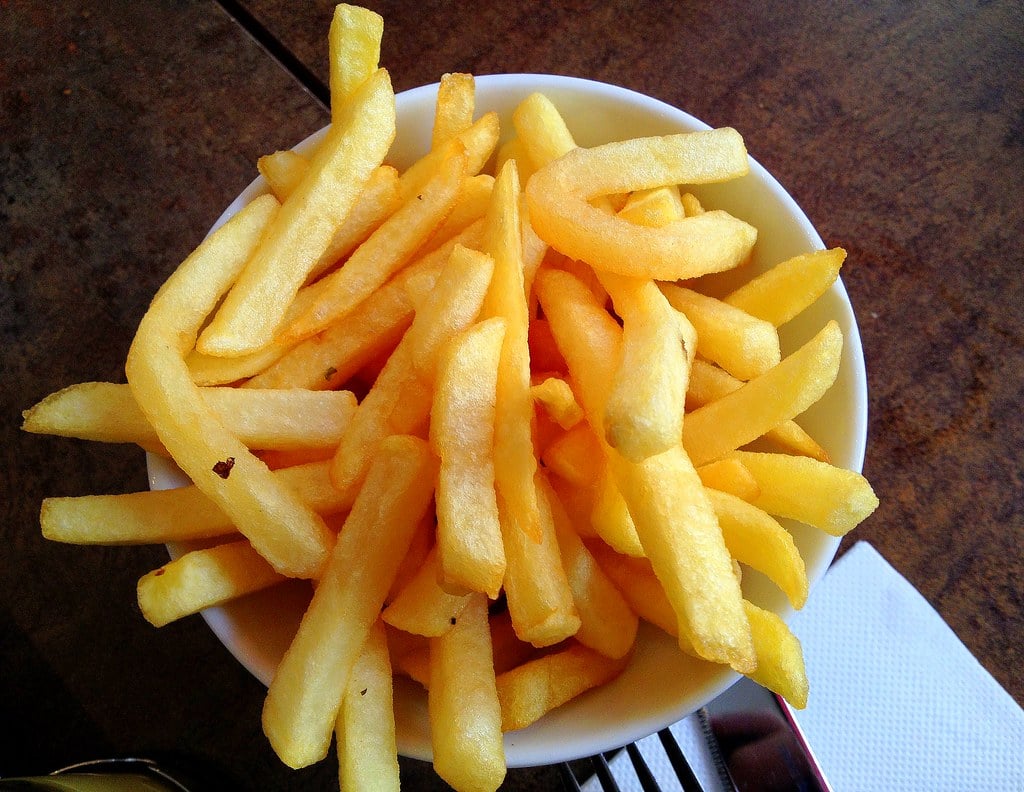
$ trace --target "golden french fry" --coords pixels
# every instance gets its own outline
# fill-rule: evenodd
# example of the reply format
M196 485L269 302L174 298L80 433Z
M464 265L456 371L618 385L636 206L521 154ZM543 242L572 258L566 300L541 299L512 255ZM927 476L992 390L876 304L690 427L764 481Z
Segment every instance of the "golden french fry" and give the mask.
M781 618L776 614L745 601L746 611L750 622L758 659L757 668L747 676L764 687L782 696L795 708L802 709L806 707L809 686L804 663L801 644Z
M828 250L821 250L797 256L782 262L754 278L725 297L725 302L778 327L796 316L828 290L837 279L842 265L846 257L846 251L840 247Z
M631 511L608 462L607 455L610 450L604 447L605 460L600 475L591 485L593 493L592 509L590 515L590 524L597 535L618 551L628 555L640 557L647 555L641 542Z
M437 170L440 162L456 150L464 150L467 158L466 175L471 176L478 174L490 158L498 141L499 133L499 121L497 113L492 111L485 114L478 119L467 129L460 133L443 145L432 149L403 172L400 177L400 196L403 203L407 202L422 190L425 184Z
M263 729L276 753L288 767L304 767L325 757L344 690L365 638L378 615L412 535L429 506L436 466L426 442L407 436L392 436L381 442L364 483L337 540L294 639L282 659L268 692L263 711Z
M705 210L700 201L691 193L687 192L680 196L685 216L692 216L702 214Z
M521 146L535 168L539 168L559 158L564 154L576 148L576 143L558 110L546 96L540 93L534 93L527 97L518 105L513 113L513 123Z
M542 457L544 464L550 471L577 486L588 486L603 474L604 460L603 448L587 422L578 422L547 446Z
M737 451L732 456L739 459L756 479L761 491L752 504L771 514L800 521L835 536L842 536L854 528L877 508L879 502L866 478L860 474L809 458L788 455Z
M678 638L678 618L664 590L655 576L649 560L625 555L615 551L602 541L588 541L587 546L600 567L611 580L623 596L631 609L642 619L658 627L671 636ZM683 650L692 653L692 649L681 644Z
M439 356L430 427L431 444L441 461L436 495L438 556L445 585L455 590L484 592L492 599L497 598L505 573L506 565L495 486L494 439L496 387L505 323L502 318L493 318L473 326L452 338L442 349Z
M709 490L708 495L715 510L727 548L735 560L763 573L785 593L794 608L802 608L807 599L808 583L804 562L790 533L763 510L737 497L724 492Z
M490 203L494 182L493 176L486 174L478 174L463 180L457 201L449 215L433 234L427 244L432 245L440 245L459 234L484 216Z
M683 444L694 463L700 465L717 459L729 452L756 439L777 425L800 414L820 398L833 383L838 373L843 341L842 333L836 321L831 321L810 340L771 369L738 389L688 414L684 423Z
M214 538L238 532L231 518L195 485L166 490L155 490L124 494L48 498L43 501L40 518L43 536L48 539L65 543L114 545L153 544ZM329 462L323 461L274 471L272 475L280 487L293 494L310 509L323 516L339 513L345 507L329 478Z
M382 612L382 618L388 624L402 631L429 637L436 637L447 631L466 605L469 595L453 595L444 591L439 584L442 569L436 545L427 555L415 574L399 592L395 598Z
M697 338L692 326L684 337L683 325L686 321L668 302L653 281L632 279L605 272L598 277L611 297L616 311L623 321L621 354L616 366L610 392L604 410L604 432L608 444L628 459L638 462L680 443L690 363L690 349Z
M472 594L454 626L441 636L431 639L428 703L434 770L454 788L468 792L494 792L501 784L506 772L502 730L502 718L495 681L492 650L485 594Z
M583 418L583 411L577 402L569 384L563 379L556 377L546 377L542 382L531 386L530 393L533 401L543 405L550 416L562 429L569 429L581 422Z
M410 634L393 628L385 624L385 631L390 659L395 673L406 676L418 683L425 689L429 686L429 670L430 658L429 639L422 636Z
M673 284L663 284L661 289L673 307L685 315L694 326L698 339L697 351L705 358L716 363L738 379L748 380L765 372L780 361L781 355L778 334L773 324L752 316L729 304Z
M371 234L369 238L352 253L343 266L320 281L317 300L281 331L284 339L300 340L315 335L352 310L386 282L388 278L411 261L416 252L443 221L456 202L461 183L466 174L466 158L464 152L456 150L453 155L441 161L438 170L421 192L407 200Z
M309 166L308 158L293 150L278 150L272 154L261 156L257 162L257 169L267 182L271 190L279 202L283 202L297 187Z
M426 426L431 404L432 392L423 379L425 374L433 375L440 348L446 340L471 324L479 312L493 269L493 263L488 256L456 245L426 302L420 307L412 324L376 379L368 394L359 405L340 443L331 468L332 482L350 503L381 440L389 434L416 432ZM419 355L412 354L418 348Z
M741 388L744 383L716 366L705 361L698 359L692 362L687 397L687 408L693 410ZM785 420L765 432L763 437L783 449L824 461L829 461L828 453L798 424L792 420Z
M517 528L535 540L539 540L538 509L534 480L537 465L532 436L533 407L530 395L530 371L528 337L529 313L526 298L524 277L519 184L514 162L509 162L496 180L490 208L486 217L483 248L495 259L494 276L481 312L482 317L504 317L506 327L498 375L495 435L495 481L498 494L508 507L501 512L503 520L514 520Z
M495 157L495 172L500 172L508 161L514 161L522 183L525 184L536 169L535 165L527 153L519 137L512 137L499 147Z
M318 573L327 556L331 536L321 518L274 478L273 474L225 427L200 396L199 389L191 383L183 355L191 347L200 326L247 261L264 229L276 214L277 202L269 195L257 199L201 244L165 283L141 321L127 358L126 373L135 399L172 457L198 488L226 512L238 528L277 571L291 576L312 577Z
M333 123L345 123L344 111L347 103L351 101L357 89L378 70L384 22L381 16L367 9L347 4L338 4L335 8L328 36L329 79L330 99Z
M609 467L628 507L644 552L649 557L679 619L679 635L695 647L699 655L713 661L726 662L740 672L751 670L754 660L749 625L742 607L742 598L714 511L689 457L680 445L636 464L610 450ZM592 425L603 420L603 407L615 355L603 354L620 344L618 325L611 321L584 284L565 273L552 270L540 273L536 285L542 305L580 391L580 397Z
M760 489L755 478L738 459L727 458L703 465L696 470L705 487L730 494L749 502L759 495Z
M669 185L632 193L618 214L622 218L636 224L651 227L662 227L679 220L687 215L677 186Z
M245 539L209 548L193 550L147 574L139 580L137 590L138 604L143 615L153 626L160 627L178 619L265 588L288 579L274 570L252 547Z
M569 517L557 495L544 477L539 476L539 486L550 507L562 563L581 624L575 634L577 641L608 657L621 658L630 652L637 633L638 619L614 584L603 572L571 524Z
M540 484L535 484L539 509L540 541L526 535L512 520L502 520L502 533L507 563L504 586L508 608L516 633L520 639L538 647L551 646L575 634L580 626L580 620L561 558L550 502ZM499 514L509 507L499 496Z
M235 356L253 352L271 342L293 298L330 243L339 225L388 151L395 134L394 96L386 70L378 70L357 89L340 119L333 124L315 154L303 179L284 203L281 210L214 317L199 337L197 348L204 354Z
M572 258L583 260L599 269L639 277L674 280L732 268L748 257L756 238L756 229L720 210L686 218L663 228L642 227L590 205L589 201L595 197L674 184L697 184L728 180L746 174L749 165L742 139L734 129L722 129L652 138L644 138L571 151L542 168L531 178L527 191L531 219L538 234L554 248Z
M432 135L432 148L439 147L466 130L472 125L475 105L475 80L471 74L461 73L447 73L442 76L439 84Z
M335 727L339 769L339 782L341 790L356 790L370 792L397 792L400 787L393 702L392 671L384 629L379 621L372 626L356 661L345 689Z
M523 664L497 677L497 688L501 711L501 723L503 731L513 731L524 728L558 707L587 691L613 679L625 668L628 658L612 659L575 642L564 648Z

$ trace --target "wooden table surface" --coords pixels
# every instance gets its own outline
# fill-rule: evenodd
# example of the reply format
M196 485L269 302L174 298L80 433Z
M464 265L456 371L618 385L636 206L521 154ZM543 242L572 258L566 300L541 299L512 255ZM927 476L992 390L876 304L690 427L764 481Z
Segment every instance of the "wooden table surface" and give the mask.
M766 9L739 2L481 2L370 2L387 20L382 57L397 91L436 81L444 71L557 73L597 79L648 93L713 124L738 127L751 153L797 198L827 243L849 251L843 276L860 324L869 376L870 428L865 471L882 501L879 510L843 543L867 539L933 604L974 654L1018 702L1024 701L1022 592L1024 300L1021 235L1024 231L1024 8L1013 2L789 2ZM97 755L135 753L185 756L217 768L243 790L335 788L333 759L297 774L280 765L260 731L263 689L230 657L197 616L156 631L141 618L135 603L135 581L166 558L161 548L81 548L43 542L38 529L38 506L44 496L133 491L147 487L141 451L20 433L20 411L65 385L86 380L121 381L129 340L153 292L252 177L256 157L299 141L329 118L316 96L326 77L326 39L331 3L244 2L245 27L213 1L0 2L0 374L2 378L0 614L0 774L29 772ZM557 789L553 770L510 771L508 790ZM427 765L403 760L406 789L442 789ZM259 46L251 29L273 41Z

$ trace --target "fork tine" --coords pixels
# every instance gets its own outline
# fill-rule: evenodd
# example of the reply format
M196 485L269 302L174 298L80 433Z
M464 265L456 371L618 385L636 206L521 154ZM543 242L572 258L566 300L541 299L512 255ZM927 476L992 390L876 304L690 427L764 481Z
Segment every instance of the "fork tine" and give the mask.
M566 792L582 792L581 788L575 776L572 771L571 766L566 762L562 762L559 766L561 779Z
M597 776L601 784L602 788L605 792L621 792L611 772L605 757L601 754L597 754L591 758Z
M638 748L635 744L630 744L625 747L629 757L633 765L643 792L660 792L660 787L655 779Z
M702 788L669 728L665 728L658 732L658 736L665 750L670 762L680 781L684 792L702 792Z

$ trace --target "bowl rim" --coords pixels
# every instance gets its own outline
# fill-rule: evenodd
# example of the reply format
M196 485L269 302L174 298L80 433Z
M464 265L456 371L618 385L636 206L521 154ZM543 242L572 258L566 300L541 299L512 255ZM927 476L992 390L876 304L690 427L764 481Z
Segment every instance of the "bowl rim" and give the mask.
M712 682L703 686L697 707L689 703L632 718L625 727L620 723L599 728L590 723L554 744L523 740L536 725L505 735L506 760L509 767L535 766L587 756L635 741L685 717L732 686L741 677L726 667L716 667ZM658 118L677 131L712 128L707 123L659 99L620 86L584 78L546 74L515 73L507 74L474 75L479 109L488 110L487 97L496 94L524 97L533 92L552 93L573 92L606 102L620 103ZM850 366L851 441L842 458L843 466L861 472L867 443L867 378L861 340L851 301L840 277L829 292L840 309L837 318L844 333L844 362ZM261 656L252 654L252 647L232 616L232 605L205 610L201 614L212 632L242 666L266 686L274 673ZM773 175L750 156L751 172L771 193L798 226L808 250L825 249L824 242L802 209ZM184 484L184 479L169 461L146 454L151 490ZM432 111L439 83L434 83L411 88L395 95L400 117L420 105L428 104ZM269 189L262 176L257 176L224 210L207 233L212 233L251 200ZM825 552L807 564L808 580L812 591L838 553L840 539L830 538L824 542ZM430 761L430 746L420 738L411 740L399 724L399 752L408 757ZM294 146L298 151L307 150L326 133L327 125ZM787 620L793 611L785 606L777 610ZM181 547L168 546L172 558L181 553ZM642 624L643 641L654 628ZM396 686L396 708L400 693Z

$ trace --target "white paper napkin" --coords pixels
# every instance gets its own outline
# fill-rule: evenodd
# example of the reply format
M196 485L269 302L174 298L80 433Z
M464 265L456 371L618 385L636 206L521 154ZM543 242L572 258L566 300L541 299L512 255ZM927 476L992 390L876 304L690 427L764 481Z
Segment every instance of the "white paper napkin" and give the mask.
M808 706L796 716L835 792L1006 790L1024 790L1024 711L983 668L924 598L869 545L860 541L833 566L811 596L806 607L791 620L791 627L802 641L811 689ZM695 716L672 727L705 790L720 790ZM656 736L640 742L641 751L666 790L679 789ZM641 789L624 754L611 763L624 792Z

